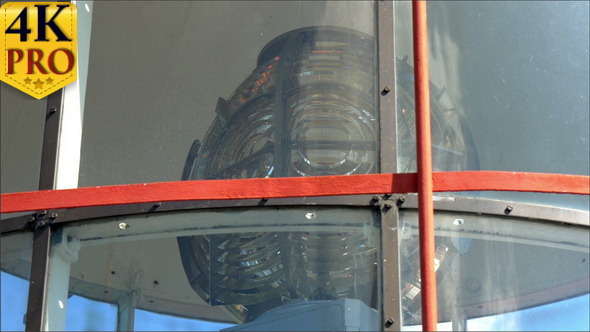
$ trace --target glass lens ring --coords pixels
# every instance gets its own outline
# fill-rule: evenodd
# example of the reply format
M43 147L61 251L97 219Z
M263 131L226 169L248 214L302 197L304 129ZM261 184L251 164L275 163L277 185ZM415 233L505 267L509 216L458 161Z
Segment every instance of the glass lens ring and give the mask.
M224 135L210 159L210 163L208 167L207 178L215 177L228 178L269 177L273 168L272 147L274 138L273 115L274 101L270 98L258 98L238 112L224 129Z
M292 155L292 165L297 173L304 175L319 175L328 170L334 170L338 167L340 171L333 174L353 174L359 169L360 165L370 163L374 164L375 146L371 143L376 141L374 111L374 107L359 94L353 94L340 87L334 87L326 85L313 85L297 91L289 100L292 104L290 109L293 146Z

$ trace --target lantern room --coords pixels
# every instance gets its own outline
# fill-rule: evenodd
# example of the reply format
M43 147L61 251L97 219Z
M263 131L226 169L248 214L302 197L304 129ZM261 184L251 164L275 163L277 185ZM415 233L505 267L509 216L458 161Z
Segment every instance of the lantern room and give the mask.
M146 331L151 330L214 331L587 330L590 326L590 263L589 2L382 1L247 1L75 1L78 13L77 81L37 101L3 82L1 86L1 233L2 331Z

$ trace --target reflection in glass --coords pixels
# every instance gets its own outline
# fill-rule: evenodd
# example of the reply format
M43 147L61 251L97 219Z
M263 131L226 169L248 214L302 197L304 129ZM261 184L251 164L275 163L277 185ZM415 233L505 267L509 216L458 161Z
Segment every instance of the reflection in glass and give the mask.
M309 27L292 31L276 38L264 47L258 58L258 67L238 88L228 100L219 99L216 111L217 117L202 145L196 140L185 167L183 179L201 179L364 174L377 171L377 115L375 103L374 43L372 37L353 30L331 27ZM372 308L378 308L376 278L377 249L367 235L343 232L311 232L297 231L282 233L244 233L182 237L178 241L184 267L193 289L209 304L215 306L224 305L241 323L250 322L250 328L284 328L271 323L277 317L294 317L306 321L313 320L307 326L287 324L292 329L331 329L335 326L312 317L325 309L324 315L338 307L355 308L355 314L374 316ZM316 216L308 214L308 220ZM376 324L378 319L370 318Z
M474 146L477 150L479 169L499 171L555 173L588 175L590 171L590 108L589 30L590 14L589 1L433 1L428 4L430 77L435 86L447 88L439 100L431 100L434 107L440 102L447 109L463 115L469 127ZM578 195L550 197L533 193L488 192L464 193L470 196L556 205L588 211L590 206L587 196ZM408 57L408 63L412 64L411 3L406 1L396 1L395 34L397 58ZM435 159L434 168L451 171L443 164L439 167ZM404 80L403 74L399 70L396 78ZM398 148L404 150L405 142ZM438 150L433 145L433 154Z
M431 122L432 161L435 171L479 170L479 158L468 127L462 114L448 99L446 88L439 88L432 83L430 84L431 96L430 100ZM415 111L414 92L414 80L413 69L408 62L408 56L397 60L397 132L397 144L398 172L417 172Z
M309 26L329 26L353 29L369 36L375 36L375 1L320 1L316 0L294 1L172 1L95 1L91 10L93 15L87 86L85 97L79 187L103 185L171 181L179 180L187 150L196 137L202 142L216 115L215 110L219 95L226 99L230 110L248 106L242 103L252 99L254 94L265 94L273 87L271 67L268 76L265 68L261 67L253 73L259 53L269 41L286 32ZM288 84L308 85L308 80L355 84L362 96L366 79L373 81L373 67L365 71L365 62L374 61L372 53L366 60L350 53L344 66L357 66L357 78L349 76L350 71L342 70L339 74L331 68L330 54L315 53L313 57L318 59L313 67L293 66L299 70L290 77L299 81ZM317 147L302 146L302 155L312 157L312 161L330 165L340 155L333 155L324 160L315 158ZM299 140L308 141L318 133L315 127ZM341 47L323 39L323 50ZM341 127L335 129L335 139L342 140ZM266 145L261 140L259 145L251 146L254 152ZM250 125L257 129L256 122L244 115ZM261 61L272 67L272 57ZM261 125L259 135L266 136L265 127ZM351 141L365 139L352 137ZM361 126L354 123L345 126ZM359 148L353 147L353 155Z
M145 322L139 323L135 308L151 312L151 318L158 318L161 328L177 329L196 324L222 328L233 325L229 330L339 330L355 327L364 330L378 329L380 324L379 305L379 229L373 209L357 208L281 208L257 207L149 214L85 222L64 228L65 237L81 242L77 261L72 263L69 278L69 293L97 301L115 304L119 307L119 318L145 327ZM191 251L178 252L186 247L184 241L189 242ZM199 321L226 325L208 325ZM167 316L189 319L172 319Z
M185 167L184 179L219 179L268 177L364 174L377 171L377 115L375 101L374 42L370 36L349 29L329 27L308 27L289 32L274 39L261 52L258 58L258 67L238 88L227 101L220 97L216 110L217 116L202 145L198 142Z
M452 322L455 327L465 328L465 321L498 314L501 320L509 317L502 314L521 311L528 308L560 303L567 305L571 299L588 294L590 290L590 269L589 234L587 228L549 224L497 217L464 214L436 213L436 260L439 300L439 318L441 322ZM420 298L419 261L416 212L401 211L402 228L401 259L404 325L420 324ZM527 327L526 315L511 315L510 321L522 319L516 326ZM577 317L578 321L565 324L564 329L589 319L585 316Z

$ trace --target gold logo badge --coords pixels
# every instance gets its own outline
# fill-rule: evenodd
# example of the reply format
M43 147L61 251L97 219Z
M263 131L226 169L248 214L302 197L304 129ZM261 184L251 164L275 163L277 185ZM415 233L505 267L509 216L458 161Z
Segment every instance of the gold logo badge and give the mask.
M40 99L73 82L77 79L77 11L74 4L67 2L9 2L0 7L0 26L2 33L0 44L2 49L2 73L0 80L36 98Z

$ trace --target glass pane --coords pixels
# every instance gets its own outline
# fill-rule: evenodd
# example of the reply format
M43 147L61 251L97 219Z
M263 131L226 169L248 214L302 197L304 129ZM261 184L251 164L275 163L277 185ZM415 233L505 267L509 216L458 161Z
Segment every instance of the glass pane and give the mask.
M377 114L375 90L375 32L374 3L367 1L171 1L162 2L94 2L81 157L80 186L170 181L185 179L240 178L348 174L377 172Z
M448 117L461 117L470 135L465 135L466 150L472 144L473 169L557 173L589 175L589 81L589 3L584 1L434 1L428 4L430 63L430 74L433 85L433 149L435 169L451 170L447 163L439 161L437 154L445 149L439 142L451 143L454 151L461 151L461 144L456 144L451 140L439 140L436 116L437 109L442 109ZM397 54L402 66L412 65L410 2L397 2L396 40ZM411 114L413 108L400 105L400 150L404 151L409 143L404 139L405 127L412 128L412 117L407 118L409 125L405 124L404 110ZM407 80L405 70L400 69L397 74L399 85ZM403 104L403 86L397 99Z
M588 322L590 304L589 299L590 286L588 282L590 275L590 232L588 228L561 224L554 224L531 220L460 213L440 213L436 213L436 255L435 266L438 283L438 300L439 320L453 325L467 327L474 330L531 330L559 325L558 330L568 330ZM419 246L417 232L417 212L403 210L400 214L402 226L401 254L402 258L402 302L404 314L404 325L420 324ZM579 305L579 310L568 309Z
M135 330L138 331L218 331L235 325L233 324L226 324L185 318L176 316L164 315L137 309L135 312Z
M41 158L47 99L38 100L2 82L0 86L0 125L1 129L0 150L1 154L0 163L0 193L32 191L38 190Z
M102 302L92 300L79 296L73 295L68 299L66 325L66 331L116 331L117 323L117 309L114 305Z
M306 207L292 208L224 209L195 212L179 212L133 216L81 223L63 228L63 236L71 243L80 243L77 259L72 262L69 277L69 293L102 302L116 304L123 313L120 318L134 323L137 330L197 330L201 329L250 330L343 330L348 329L375 330L380 328L380 308L379 265L380 229L377 222L378 214L371 209ZM70 315L68 306L68 319L77 319ZM51 287L60 287L55 282Z
M584 195L564 194L544 193L522 192L506 191L467 191L465 192L437 192L435 196L464 196L478 198L487 198L497 200L538 204L548 206L556 206L569 209L588 211L590 210L590 195Z
M1 271L0 275L1 283L1 325L0 330L5 331L25 331L25 316L27 309L27 305L29 286L29 279L32 251L32 233L22 233L2 236L1 243Z
M590 323L588 312L590 312L590 296L586 295L534 308L503 314L473 319L467 321L468 330L475 331L583 331L587 330Z

